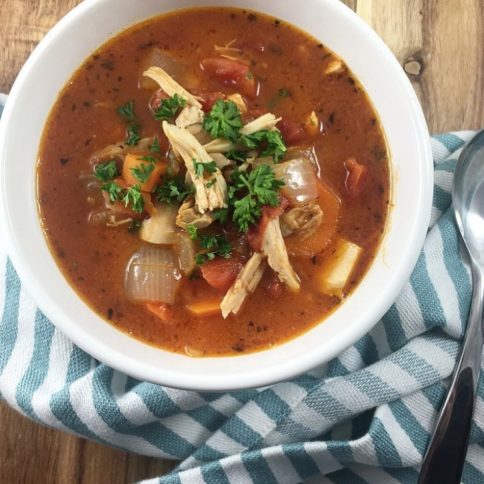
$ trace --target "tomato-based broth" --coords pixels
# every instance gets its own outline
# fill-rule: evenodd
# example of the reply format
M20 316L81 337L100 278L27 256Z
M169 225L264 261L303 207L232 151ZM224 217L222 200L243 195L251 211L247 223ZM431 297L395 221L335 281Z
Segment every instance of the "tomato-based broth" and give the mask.
M100 316L129 335L165 349L194 356L228 355L267 349L305 332L335 309L363 278L377 252L386 223L390 193L388 153L379 120L359 82L340 59L309 35L282 21L253 12L222 8L184 10L147 21L120 33L88 58L71 78L53 108L44 131L38 162L38 205L45 234L58 265L73 288Z

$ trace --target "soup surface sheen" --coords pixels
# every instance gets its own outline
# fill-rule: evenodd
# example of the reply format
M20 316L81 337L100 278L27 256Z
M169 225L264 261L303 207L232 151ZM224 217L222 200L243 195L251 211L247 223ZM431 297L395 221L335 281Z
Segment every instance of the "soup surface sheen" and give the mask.
M384 231L390 194L388 157L384 137L376 115L364 91L347 67L318 41L287 23L252 12L233 9L212 8L186 10L152 19L120 33L87 59L65 86L51 113L43 135L38 164L38 205L45 234L58 265L80 296L103 318L134 337L166 349L195 356L227 355L260 350L283 342L305 332L333 311L361 280L375 256ZM171 177L165 155L169 145L160 120L154 118L152 106L159 107L159 85L143 76L143 70L158 63L186 89L207 101L207 93L241 94L249 111L242 115L243 124L267 112L283 119L277 125L289 150L279 163L302 157L314 168L319 198L312 202L321 207L323 216L315 239L296 233L285 238L291 264L300 281L300 290L291 292L272 269L268 266L254 292L248 296L239 312L223 318L220 311L201 313L189 308L190 304L220 301L226 292L212 286L204 279L203 264L181 278L173 304L150 304L127 297L125 283L127 266L134 252L149 245L140 238L138 226L148 213L116 212L104 199L100 181L93 176L97 165L113 160L121 173L125 154L133 151L152 169L151 162L163 167L159 185ZM199 231L194 251L209 259L200 243L201 233L221 233L232 246L231 258L242 268L253 252L242 229L216 223ZM206 59L223 59L247 67L249 74L217 73ZM328 280L343 269L336 266L349 257L351 269L343 283L332 287ZM126 145L133 124L139 127L139 138L150 138L150 144ZM135 114L131 121L117 110L132 100ZM353 262L347 252L357 247ZM119 153L109 149L103 152L110 145L119 146ZM238 170L239 160L227 169ZM161 148L152 148L155 136ZM261 157L260 151L243 155ZM296 207L290 200L286 212ZM224 167L224 178L231 178Z

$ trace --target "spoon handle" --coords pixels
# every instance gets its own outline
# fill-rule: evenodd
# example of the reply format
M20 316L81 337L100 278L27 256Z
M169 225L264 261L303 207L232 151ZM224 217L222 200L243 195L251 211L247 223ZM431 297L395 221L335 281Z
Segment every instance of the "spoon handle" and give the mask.
M460 484L469 439L482 355L483 336L482 327L483 303L484 294L482 272L472 261L472 274L473 286L472 303L460 358L456 366L448 393L439 415L435 430L425 455L419 478L419 484Z

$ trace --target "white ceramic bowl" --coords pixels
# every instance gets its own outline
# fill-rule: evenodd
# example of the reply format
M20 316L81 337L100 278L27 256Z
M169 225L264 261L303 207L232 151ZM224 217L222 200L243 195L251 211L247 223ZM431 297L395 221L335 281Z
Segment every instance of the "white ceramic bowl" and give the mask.
M356 290L333 315L301 336L273 349L257 353L232 357L196 359L151 347L124 334L97 316L76 294L64 278L51 255L40 227L36 203L35 170L40 139L47 116L60 91L75 70L95 49L120 30L146 18L179 8L205 5L204 0L86 0L59 22L46 36L28 60L12 89L2 120L0 138L1 179L0 226L14 265L21 279L42 310L72 341L99 360L136 378L179 388L215 391L261 386L290 378L333 358L367 332L391 305L411 273L423 243L430 215L433 171L427 127L415 93L396 59L376 34L350 10L337 0L306 0L296 9L293 0L210 0L211 6L232 6L257 10L285 20L307 31L344 59L366 90L382 122L391 154L393 201L387 233L373 265Z

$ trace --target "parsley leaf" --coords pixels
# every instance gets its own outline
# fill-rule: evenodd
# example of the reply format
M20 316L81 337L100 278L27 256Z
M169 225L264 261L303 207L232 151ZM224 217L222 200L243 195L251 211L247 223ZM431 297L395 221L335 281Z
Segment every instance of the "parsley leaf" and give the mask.
M197 265L201 265L207 261L212 260L217 256L228 258L232 257L232 247L230 243L223 235L215 234L199 234L197 227L193 224L187 225L186 230L192 240L198 241L200 248L203 250L195 255L195 261Z
M108 193L109 197L109 199L112 204L121 199L123 191L121 187L116 183L111 181L103 185L102 184L101 190L102 190Z
M95 177L103 182L107 182L115 178L119 174L116 162L115 160L111 160L104 163L100 163L96 165L95 170Z
M160 153L161 151L161 149L158 138L156 137L155 136L153 143L149 146L149 150L154 153Z
M126 144L130 146L134 146L138 144L141 138L140 133L140 126L137 124L130 124L127 128L127 137Z
M203 124L204 129L209 132L212 137L217 138L221 137L229 140L233 142L237 141L242 124L241 116L236 104L231 101L226 101L218 99L209 114L205 118Z
M233 185L229 188L229 204L234 208L233 219L241 232L247 232L249 225L256 223L260 217L263 205L278 206L280 202L279 198L278 189L285 184L284 182L275 178L275 174L270 165L263 164L258 166L248 174L235 170L232 176ZM247 194L239 198L237 195L241 190Z
M140 133L141 128L137 121L137 117L134 110L134 102L132 100L121 106L117 110L118 115L122 118L128 123L127 130L127 138L126 143L130 146L134 146L138 144L141 138Z
M286 88L282 88L278 90L278 95L281 97L287 97L291 96L291 92Z
M247 158L247 154L245 152L237 150L232 150L228 152L225 155L228 159L233 160L240 164L244 163L245 162Z
M213 219L223 225L227 222L229 214L228 208L223 208L212 212L212 215Z
M194 159L192 159L196 178L200 178L203 177L205 173L210 174L214 174L217 170L217 166L215 162L214 161L206 162L208 163L199 162Z
M188 224L186 229L188 234L189 234L191 240L197 240L198 238L198 230L196 226L192 224Z
M232 255L232 247L229 241L222 235L217 235L210 234L198 236L200 248L206 249L196 254L195 259L197 265L201 265L207 261L212 260L217 256L229 259Z
M134 110L134 101L132 100L121 106L117 109L118 114L126 121L129 122L133 122L136 120L136 116Z
M155 163L153 158L149 157L144 157L139 160L145 160L146 158L150 158L149 162L150 163L141 163L136 167L129 169L133 175L139 182L144 183L148 180L151 174L155 168Z
M160 202L171 204L175 202L181 202L188 196L192 193L192 188L186 186L181 178L176 178L174 179L165 179L162 184L157 187L156 192L156 199Z
M135 185L130 187L125 191L124 191L122 200L127 208L130 204L132 209L136 213L141 213L144 209L144 199L141 193L140 185Z
M154 114L154 118L161 121L165 120L169 120L175 117L179 110L185 107L186 103L186 100L176 94L173 95L173 96L167 99L162 100L160 106L155 110Z
M268 130L261 130L249 135L244 135L240 138L240 142L247 148L251 150L263 148L260 153L261 156L272 156L274 163L278 163L285 155L287 151L284 141L280 132L276 130L272 131Z

